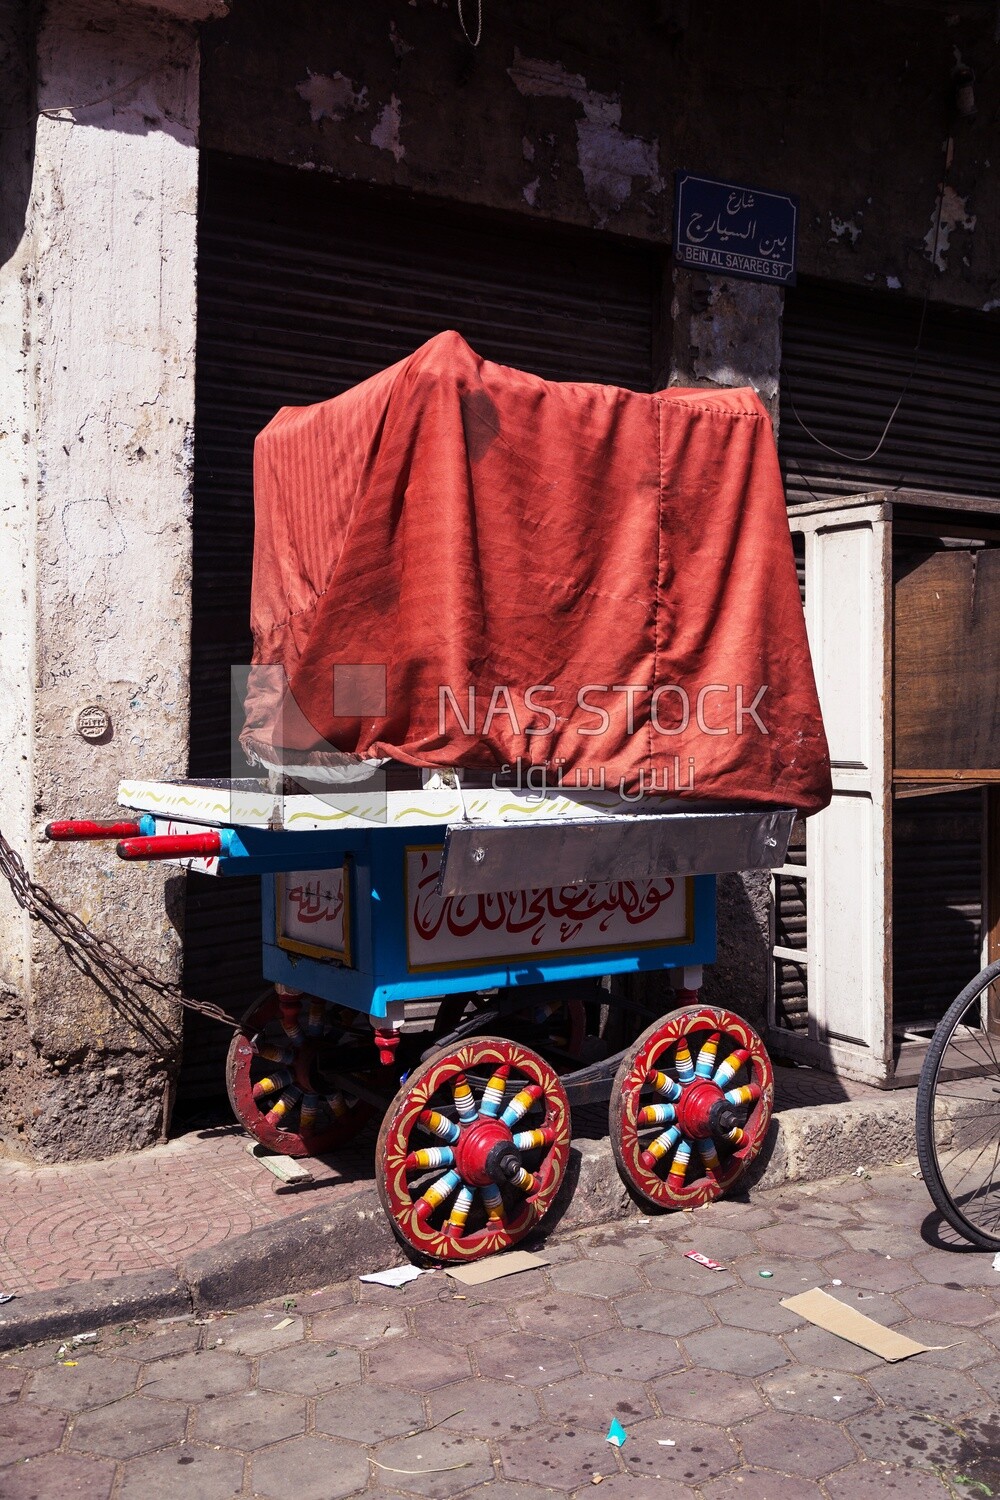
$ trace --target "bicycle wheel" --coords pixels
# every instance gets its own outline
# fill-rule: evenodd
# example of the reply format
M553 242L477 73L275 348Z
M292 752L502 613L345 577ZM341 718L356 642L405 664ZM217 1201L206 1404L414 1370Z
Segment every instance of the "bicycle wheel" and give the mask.
M958 1233L981 1249L1000 1249L1000 964L998 960L982 971L955 1000L937 1026L921 1071L916 1100L917 1153L922 1174L935 1206ZM998 1034L990 1034L990 1019Z

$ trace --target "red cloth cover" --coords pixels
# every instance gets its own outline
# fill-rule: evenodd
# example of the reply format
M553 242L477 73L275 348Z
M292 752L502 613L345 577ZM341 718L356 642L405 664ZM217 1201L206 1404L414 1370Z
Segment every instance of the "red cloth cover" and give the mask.
M594 785L673 792L689 797L819 810L832 795L828 754L811 665L771 424L750 389L671 389L648 395L594 384L553 382L481 359L452 331L343 395L310 407L282 409L257 438L255 456L256 527L252 603L255 662L285 669L252 675L242 743L266 761L329 763L331 750L425 767L545 766L568 787ZM385 666L385 702L380 702L378 666Z

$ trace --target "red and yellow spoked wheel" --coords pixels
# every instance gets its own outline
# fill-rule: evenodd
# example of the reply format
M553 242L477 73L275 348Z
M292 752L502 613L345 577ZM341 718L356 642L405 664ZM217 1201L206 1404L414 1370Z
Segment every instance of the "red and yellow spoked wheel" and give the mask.
M227 1062L227 1092L236 1117L257 1140L274 1150L293 1157L318 1156L341 1147L355 1137L371 1117L371 1106L341 1090L328 1088L323 1081L323 1060L334 1060L337 1047L347 1031L336 1008L316 997L270 992L248 1010L230 1046Z
M398 1236L412 1249L438 1260L471 1260L499 1251L519 1240L539 1223L553 1201L566 1170L570 1138L569 1105L556 1073L537 1053L517 1042L497 1037L474 1037L425 1062L411 1074L394 1099L383 1122L376 1151L376 1180L382 1204Z
M716 1008L704 1007L677 1010L647 1028L623 1059L614 1082L609 1113L611 1143L621 1176L648 1204L666 1208L689 1208L715 1199L734 1185L757 1155L765 1139L773 1105L773 1071L766 1051L757 1033L734 1013Z

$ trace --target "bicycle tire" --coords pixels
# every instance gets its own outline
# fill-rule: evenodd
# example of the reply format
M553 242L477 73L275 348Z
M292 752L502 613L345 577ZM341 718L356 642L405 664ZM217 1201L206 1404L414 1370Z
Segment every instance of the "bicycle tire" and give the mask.
M956 1201L946 1179L938 1149L937 1126L942 1117L937 1109L942 1063L963 1018L991 984L1000 979L1000 959L984 968L956 998L937 1025L922 1067L917 1090L915 1118L917 1154L921 1172L932 1201L947 1222L964 1238L977 1247L988 1250L1000 1249L1000 1181L997 1182L996 1201L997 1230L994 1234L968 1217ZM1000 1157L1000 1102L997 1108L997 1153ZM1000 1063L996 1063L996 1078L1000 1084Z

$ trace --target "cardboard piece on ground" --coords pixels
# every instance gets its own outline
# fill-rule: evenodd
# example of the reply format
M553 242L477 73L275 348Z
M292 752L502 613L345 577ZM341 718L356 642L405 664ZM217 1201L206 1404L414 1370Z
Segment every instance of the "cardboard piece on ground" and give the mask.
M926 1346L872 1320L819 1288L814 1289L782 1300L781 1305L820 1327L879 1356L889 1362L895 1362L940 1346Z
M479 1285L533 1268L543 1267L549 1264L546 1259L527 1251L513 1251L508 1253L466 1265L446 1268L448 1276L466 1285Z

